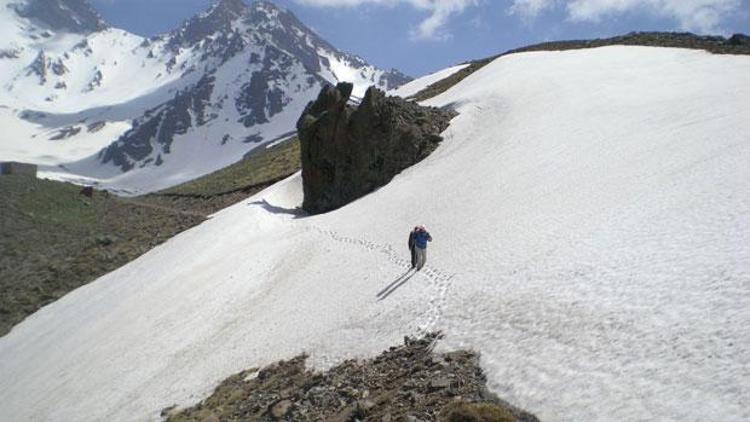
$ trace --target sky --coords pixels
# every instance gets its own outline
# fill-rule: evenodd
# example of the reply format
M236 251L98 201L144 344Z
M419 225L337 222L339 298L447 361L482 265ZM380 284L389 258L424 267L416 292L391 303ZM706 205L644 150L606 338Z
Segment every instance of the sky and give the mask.
M687 31L703 34L729 35L738 32L750 34L750 0L275 0L276 4L292 11L302 21L339 49L359 55L371 63L386 69L395 68L411 76L417 77L464 61L486 57L511 49L542 41L604 37L619 35L633 31ZM150 36L171 30L184 20L208 8L212 0L89 0L112 25L143 35Z

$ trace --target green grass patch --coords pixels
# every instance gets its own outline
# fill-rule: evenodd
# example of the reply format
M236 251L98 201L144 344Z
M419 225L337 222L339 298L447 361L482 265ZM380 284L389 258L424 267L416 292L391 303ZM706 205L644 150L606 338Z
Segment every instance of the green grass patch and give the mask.
M260 147L259 151L252 151L248 157L232 165L202 177L157 193L160 194L195 195L212 196L224 194L236 190L241 190L247 187L264 183L294 173L300 169L300 150L299 141L296 136L271 148Z
M298 138L295 136L270 148L261 147L253 151L244 159L230 166L199 178L168 189L138 198L141 201L162 206L179 209L185 212L196 212L206 214L213 213L242 200L280 180L296 172L301 168L300 155L300 144Z

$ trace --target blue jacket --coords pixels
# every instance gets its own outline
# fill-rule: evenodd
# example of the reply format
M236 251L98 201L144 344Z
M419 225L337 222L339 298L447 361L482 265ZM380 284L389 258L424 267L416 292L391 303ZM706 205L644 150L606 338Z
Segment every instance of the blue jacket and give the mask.
M426 249L428 240L429 241L433 241L429 233L425 231L418 231L415 235L415 244L418 248L422 249Z

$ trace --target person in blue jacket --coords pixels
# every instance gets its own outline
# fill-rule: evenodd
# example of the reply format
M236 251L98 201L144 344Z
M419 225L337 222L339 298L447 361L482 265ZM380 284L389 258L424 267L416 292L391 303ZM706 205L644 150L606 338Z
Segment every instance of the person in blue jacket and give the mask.
M418 271L422 269L426 262L426 250L428 242L432 241L432 237L427 231L424 226L418 226L416 232L414 236L414 241L416 260L416 270Z
M415 268L416 266L416 259L415 240L416 234L418 231L419 227L415 226L413 230L410 232L408 240L408 246L410 251L411 259L411 268Z

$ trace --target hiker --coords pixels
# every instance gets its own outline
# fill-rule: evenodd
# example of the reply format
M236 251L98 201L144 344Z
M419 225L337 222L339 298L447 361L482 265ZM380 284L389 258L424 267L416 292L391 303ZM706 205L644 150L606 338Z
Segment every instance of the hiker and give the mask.
M424 226L419 226L414 237L415 241L416 269L418 271L422 269L426 262L426 254L427 242L432 241L432 239L430 235L427 231Z
M408 240L408 246L410 251L411 257L411 267L412 269L416 267L416 257L415 242L416 232L417 234L419 228L416 225L413 230L410 232Z

